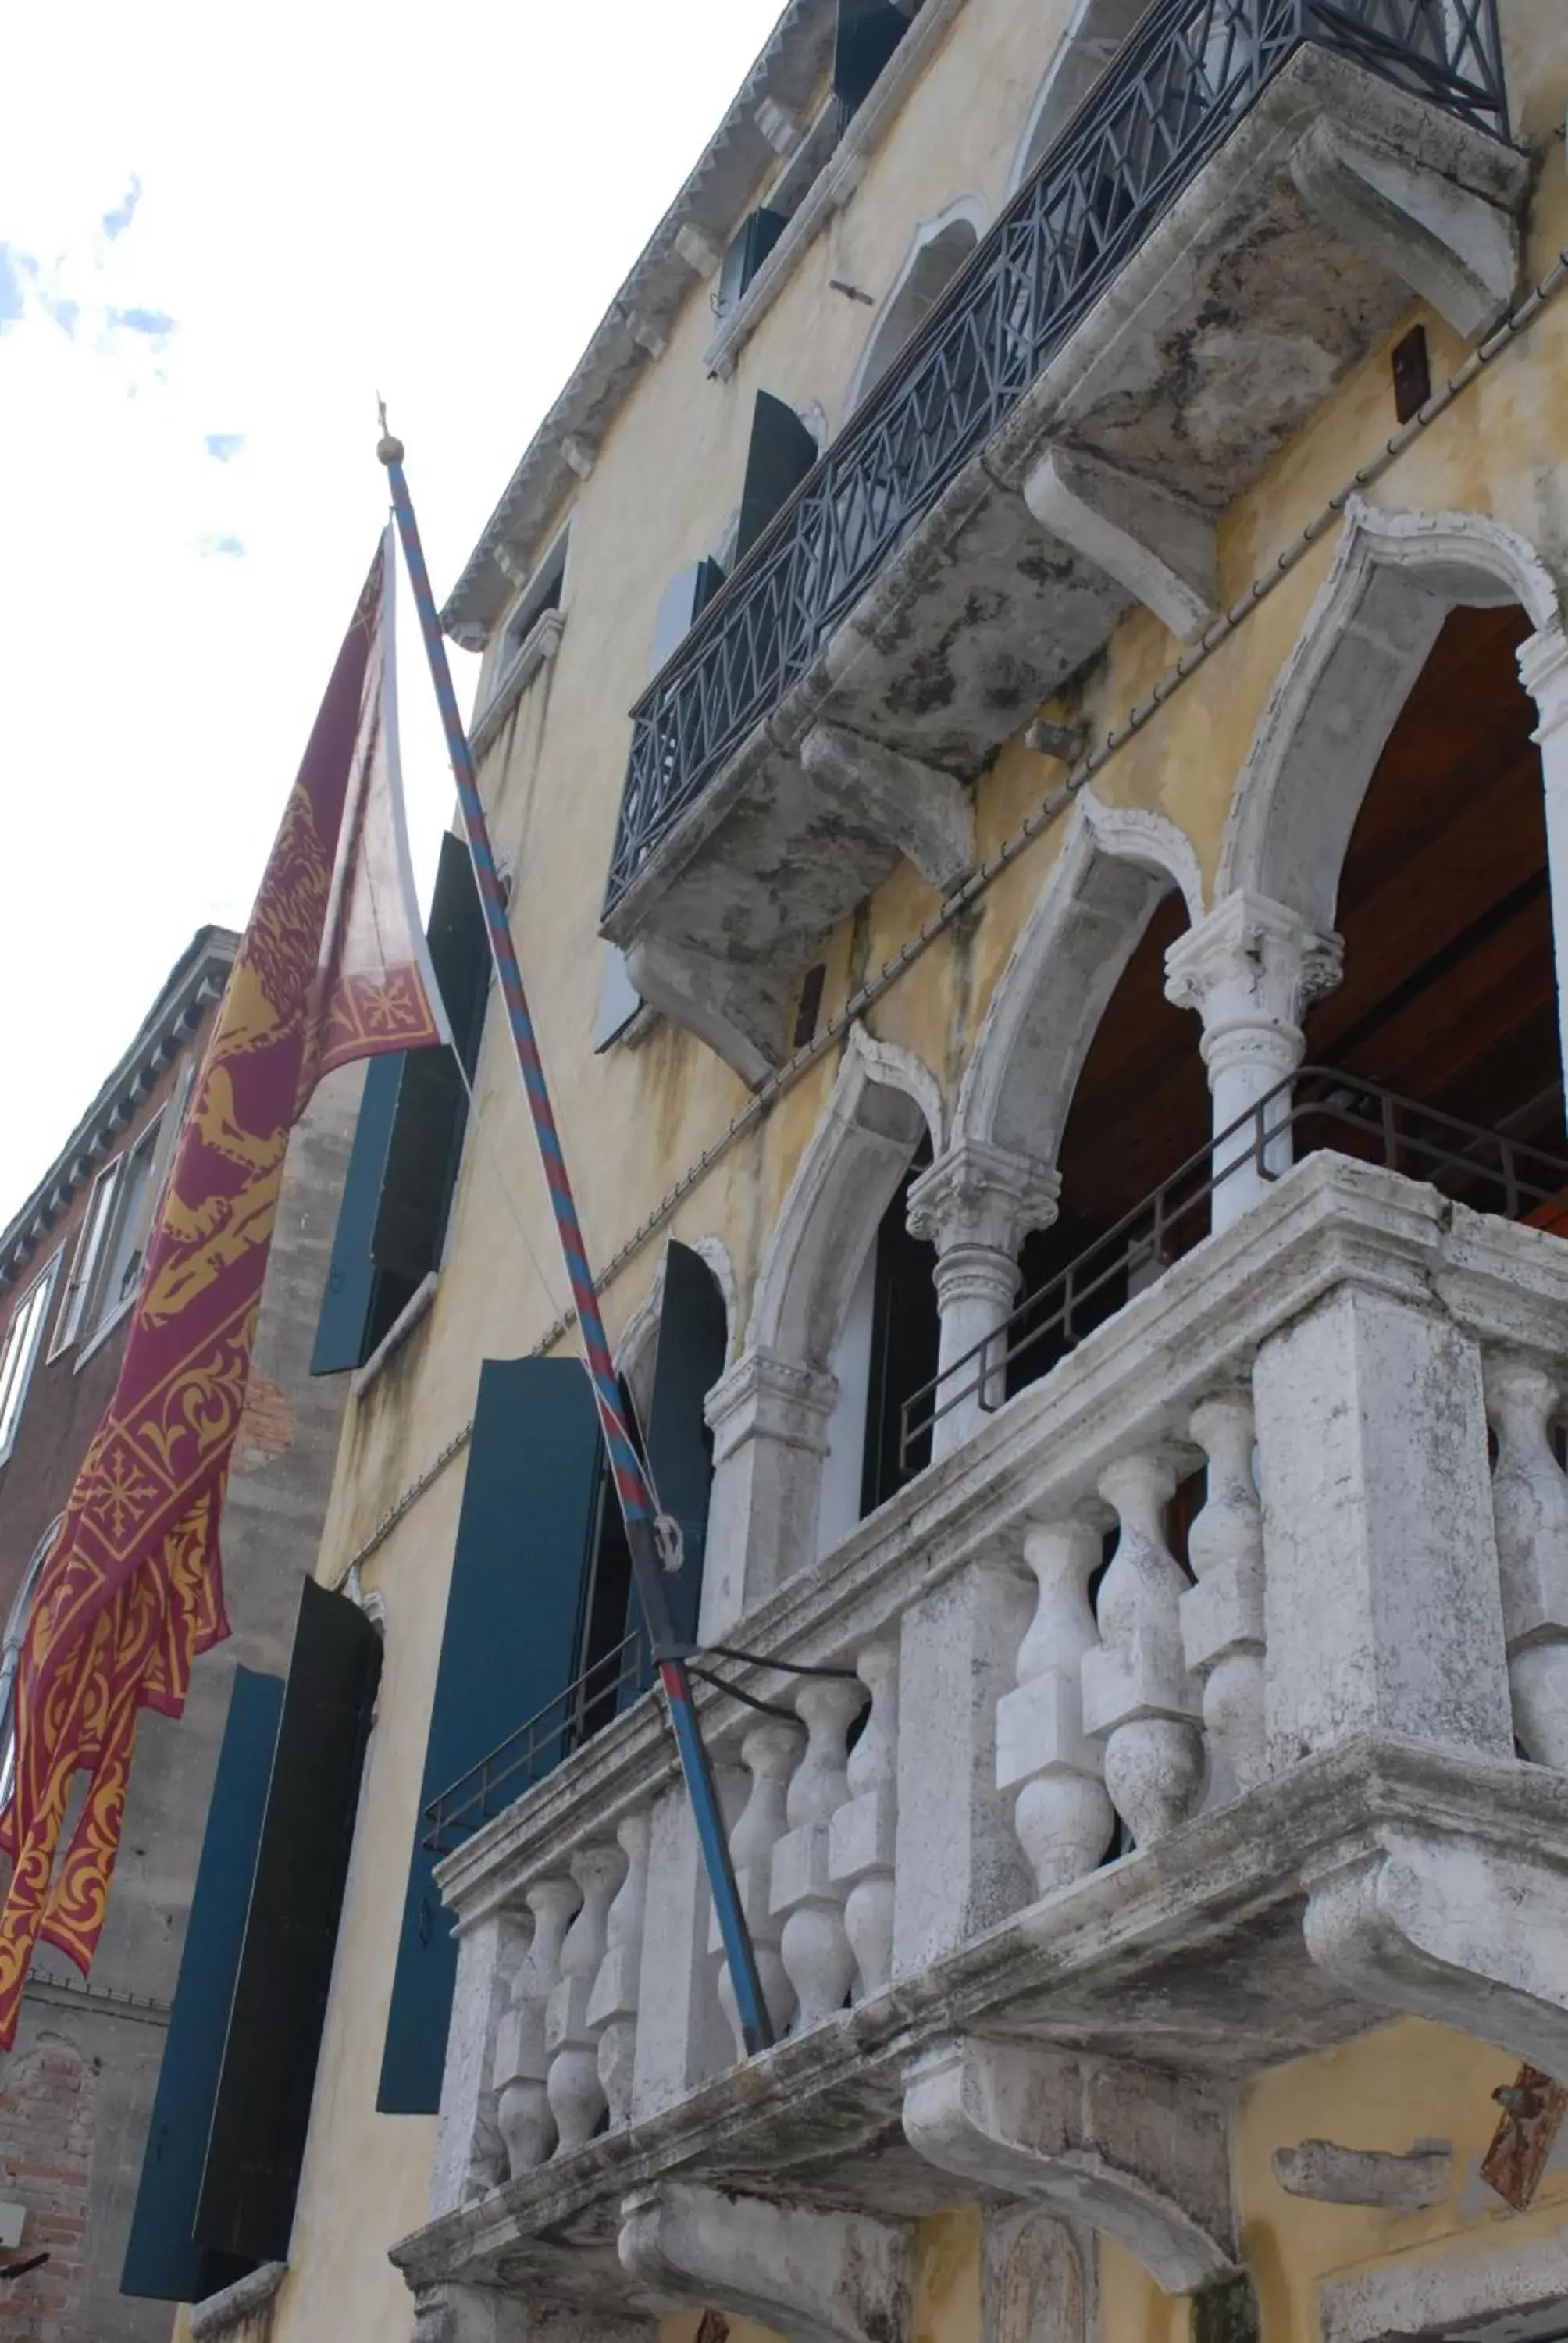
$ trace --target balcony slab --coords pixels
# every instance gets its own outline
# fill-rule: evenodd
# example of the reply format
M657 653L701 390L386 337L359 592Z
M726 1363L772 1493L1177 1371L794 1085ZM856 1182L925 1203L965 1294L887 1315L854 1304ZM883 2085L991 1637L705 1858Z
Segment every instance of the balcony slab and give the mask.
M1274 76L1127 259L990 439L948 483L813 660L715 775L606 911L605 932L628 950L644 945L665 979L658 1004L705 1037L752 1081L784 1052L783 1000L826 931L887 876L908 846L870 758L863 789L841 758L818 759L806 744L822 724L966 781L1101 647L1139 595L1182 633L1202 621L1191 562L1172 558L1174 519L1186 546L1251 482L1419 295L1433 299L1466 333L1479 331L1512 292L1528 158L1335 54L1307 45ZM1063 469L1091 466L1116 528L1086 528L1078 499L1060 536L1032 512L1025 490L1058 450ZM1139 512L1161 517L1141 544ZM1068 505L1036 493L1043 515Z

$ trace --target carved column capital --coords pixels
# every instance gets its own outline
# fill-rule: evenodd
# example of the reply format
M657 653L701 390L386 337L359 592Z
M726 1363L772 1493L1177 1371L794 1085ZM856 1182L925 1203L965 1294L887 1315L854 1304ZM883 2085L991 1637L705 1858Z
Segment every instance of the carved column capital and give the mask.
M1527 639L1515 654L1521 679L1535 703L1541 722L1534 737L1541 743L1568 723L1568 631L1556 620Z
M1060 1182L1058 1171L1034 1157L971 1138L960 1139L912 1183L908 1199L908 1225L912 1235L934 1245L940 1259L961 1248L978 1247L1014 1258L1027 1232L1050 1226L1057 1215Z
M1289 908L1243 888L1224 898L1209 916L1172 943L1166 955L1166 995L1175 1005L1194 1010L1204 1022L1201 1052L1212 1084L1216 1076L1243 1061L1263 1061L1283 1080L1299 1061L1302 1045L1301 1021L1307 1003L1336 988L1342 975L1342 948L1339 936L1317 930Z
M704 1405L705 1417L715 1436L714 1463L719 1463L748 1440L762 1436L825 1455L828 1446L828 1424L837 1395L837 1380L830 1374L788 1360L768 1350L753 1349L745 1353L709 1392Z

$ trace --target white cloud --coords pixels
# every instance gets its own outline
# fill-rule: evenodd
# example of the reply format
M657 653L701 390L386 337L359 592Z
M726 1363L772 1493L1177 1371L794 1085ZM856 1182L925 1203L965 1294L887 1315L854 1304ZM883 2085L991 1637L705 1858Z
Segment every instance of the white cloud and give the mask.
M596 11L483 0L446 20L408 5L287 1L262 15L156 0L150 13L91 0L75 11L25 10L8 30L8 85L71 98L13 109L0 159L0 786L1 1221L45 1167L195 928L208 918L241 924L385 509L373 402L380 387L403 439L437 590L454 577L527 439L768 31L778 0L608 0ZM427 873L451 796L423 676L404 656L404 737L416 856ZM460 698L471 689L472 666L455 653Z

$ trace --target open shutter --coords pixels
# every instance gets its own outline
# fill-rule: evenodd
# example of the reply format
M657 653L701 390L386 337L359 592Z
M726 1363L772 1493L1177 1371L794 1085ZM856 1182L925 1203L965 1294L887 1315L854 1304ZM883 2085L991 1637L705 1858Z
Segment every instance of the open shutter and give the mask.
M835 41L832 87L847 115L852 115L864 102L908 28L910 19L889 0L840 0Z
M794 410L785 402L760 389L757 394L737 534L736 557L738 561L754 544L817 460L818 451L814 439Z
M720 318L729 316L778 241L788 223L788 215L762 206L749 214L726 250L720 269L715 308Z
M371 1256L371 1238L380 1201L405 1053L375 1056L367 1066L357 1127L343 1190L310 1367L313 1375L355 1369L367 1358L381 1336L379 1292L383 1281Z
M196 2207L230 2006L239 1961L283 1695L282 1679L236 1668L189 1915L179 1976L169 2020L121 2281L123 2294L174 2301L196 2301L243 2273L242 2268L219 2268L195 2237Z
M437 2109L456 1966L456 1949L434 1880L435 1857L423 1847L426 1805L565 1689L573 1677L593 1506L599 1433L587 1376L574 1360L485 1362L471 1435L377 2100L383 2113L433 2113ZM521 1772L505 1788L508 1800L528 1786Z
M460 1159L467 1104L459 1069L449 1050L427 1048L404 1055L382 1189L371 1235L370 1254L377 1268L404 1281L410 1292L438 1264ZM450 833L444 835L427 932L431 962L458 1052L470 1079L477 1064L490 961L482 910L465 845Z
M695 1642L702 1578L712 1467L712 1435L702 1411L706 1395L725 1370L728 1339L725 1304L718 1284L699 1255L676 1242L668 1245L647 1439L648 1462L661 1509L679 1522L683 1543L683 1566L667 1584L676 1634Z
M286 2259L372 1709L381 1663L380 1639L364 1613L349 1600L307 1580L301 1600L211 2126L196 2224L198 2239L212 2249L257 2261Z

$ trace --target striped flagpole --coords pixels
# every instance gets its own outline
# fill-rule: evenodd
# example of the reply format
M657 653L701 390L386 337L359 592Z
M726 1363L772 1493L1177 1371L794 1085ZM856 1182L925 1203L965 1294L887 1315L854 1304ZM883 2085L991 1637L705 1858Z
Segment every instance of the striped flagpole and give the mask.
M457 706L446 651L403 465L404 445L387 431L384 408L377 454L388 475L394 509L437 697L492 955L548 1185L585 1350L585 1361L625 1523L637 1589L668 1705L749 2055L769 2046L773 2039L711 1771L693 1706L687 1655L674 1634L655 1532L657 1509L627 1423L538 1048L468 744Z

